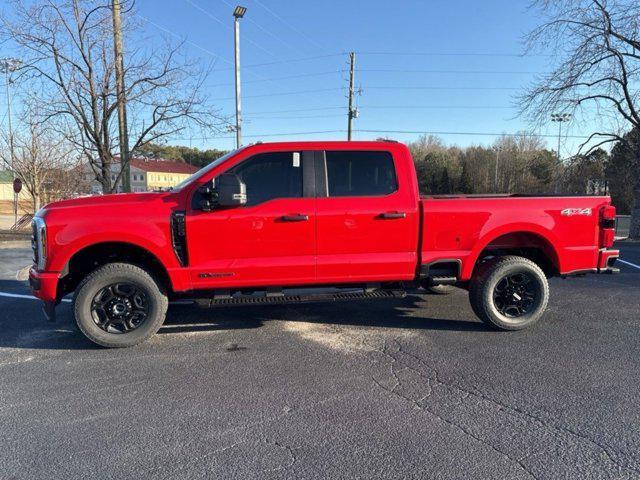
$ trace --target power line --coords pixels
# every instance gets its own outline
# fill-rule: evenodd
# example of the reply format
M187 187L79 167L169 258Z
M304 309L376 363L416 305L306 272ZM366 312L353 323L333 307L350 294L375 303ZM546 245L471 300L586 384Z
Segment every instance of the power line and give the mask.
M286 63L293 63L332 57L344 56L346 54L343 52L339 53L311 56L277 61L266 62L244 65L244 67L256 67L269 66L281 64ZM220 70L228 70L234 67L229 67L231 68L217 69Z
M398 56L459 56L498 57L516 57L520 58L535 57L549 57L553 55L545 54L524 54L512 53L490 52L408 52L404 51L400 52L366 51L358 51L357 53L361 55L376 55L383 56L387 55Z
M233 30L232 27L222 20L218 18L211 13L190 0L185 0L186 2L218 23L222 25L229 30ZM260 44L245 36L245 40L267 54L275 58L279 58L279 57L263 47Z
M234 63L231 61L221 56L174 32L154 22L141 14L137 13L138 16L150 24L163 31L179 39L184 42L193 46L217 59L221 60L226 63L233 66L227 68L217 69L218 71L229 70L233 70ZM263 76L249 70L248 73L260 79L264 79ZM249 65L245 65L245 68L252 67Z
M340 109L344 109L344 106L330 106L332 107L326 106L328 107L320 107L295 109L285 110L278 110L264 111L254 112L254 114L282 113L305 112L312 111L329 110Z
M263 27L260 23L255 21L249 17L245 19L253 24L259 29L268 35L289 47L294 50L303 54L305 53L296 47L294 47L291 43L284 40L270 31ZM234 8L234 6L230 3L225 0L221 1L230 8Z
M314 89L308 90L304 90L288 92L273 93L254 95L247 96L243 96L243 98L257 98L266 97L283 96L303 94L312 93L326 92L331 91L339 91L344 89L341 87L335 87L337 88ZM218 101L234 99L236 97L225 97L223 98L216 98L210 99L214 101Z
M363 105L359 108L380 109L509 109L514 108L509 106L474 105ZM271 114L305 112L314 111L337 110L342 110L346 108L343 106L325 106L323 107L316 107L295 109L279 110L273 110L253 112L253 115L260 114Z
M370 72L393 73L423 73L446 74L498 74L502 75L509 74L544 74L548 72L532 71L507 71L485 70L444 70L422 69L401 69L379 68L361 68L356 70L359 72Z
M493 136L517 137L524 136L543 138L556 138L556 135L550 134L537 134L528 132L510 133L503 132L499 133L491 132L472 132L450 131L407 130L385 130L363 129L355 129L354 133L367 133L384 134L388 133L403 134L420 134L443 135ZM342 133L346 133L346 130L335 129L337 130L322 130L314 131L292 132L269 133L245 135L250 138L271 137L291 136ZM171 140L175 141L198 140L202 141L222 139L232 139L236 137L232 136L214 136L212 137L198 137L172 138ZM590 136L582 135L566 135L566 138L586 139Z
M324 50L324 46L323 46L315 40L285 20L279 15L267 7L261 2L258 0L254 0L254 2L291 29L291 30L295 32L304 38L310 43L314 45L321 50Z
M257 80L244 81L243 84L249 83L253 83L269 81L269 82L295 78L300 78L317 76L321 76L344 72L344 70L330 70L332 71L316 72L301 74L290 75L278 77L274 77ZM215 87L235 85L232 81L227 83L222 83L218 84L206 85L206 87Z
M138 16L150 24L163 31L175 37L212 56L217 59L219 59L228 64L233 66L233 62L207 49L168 29L158 24L144 16L138 13L137 14Z
M290 136L307 135L321 134L338 133L345 133L347 130L323 130L321 131L290 132L282 133L269 133L263 134L243 135L243 137L251 138L270 137ZM169 138L169 140L176 141L180 141L197 140L204 141L222 139L235 139L235 136L215 136L211 137L189 137L173 138Z
M509 106L471 105L364 105L360 108L381 109L509 109L514 108Z
M365 89L377 89L400 90L453 90L457 91L464 90L521 90L521 87L455 87L433 86L366 86Z
M304 119L327 118L343 118L345 114L331 114L329 115L321 115L299 116L269 116L249 115L245 118L254 119L266 120L275 119Z
M387 133L410 134L420 134L443 135L458 135L481 136L500 136L515 137L526 136L542 138L557 138L557 135L549 134L538 134L526 132L514 133L473 132L434 131L418 130L380 130L360 129L355 132L366 133ZM588 139L590 136L582 135L565 135L565 138Z

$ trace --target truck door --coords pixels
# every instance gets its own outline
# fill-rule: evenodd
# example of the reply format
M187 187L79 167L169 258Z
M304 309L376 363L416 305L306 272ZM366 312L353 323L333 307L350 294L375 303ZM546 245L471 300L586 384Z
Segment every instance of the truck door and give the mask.
M321 171L317 207L317 273L319 282L347 281L388 281L410 279L414 278L417 261L419 212L417 191L413 191L414 182L407 177L414 170L399 168L399 160L387 151L335 151L325 151L324 158L315 167Z
M313 153L287 151L256 154L244 160L226 172L235 174L246 184L247 202L244 206L203 212L195 211L187 218L187 240L191 281L194 288L216 288L303 284L315 282L315 201L313 189Z

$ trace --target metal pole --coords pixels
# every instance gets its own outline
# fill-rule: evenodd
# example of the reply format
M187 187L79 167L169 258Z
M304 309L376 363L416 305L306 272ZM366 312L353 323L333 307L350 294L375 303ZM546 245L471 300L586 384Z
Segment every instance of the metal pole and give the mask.
M239 19L236 15L234 18L234 39L235 61L235 90L236 112L236 148L240 148L242 143L241 134L241 125L242 121L241 116L241 94L240 71L240 40Z
M10 73L11 73L9 65L7 63L5 71L6 94L7 100L7 110L10 156L10 166L14 179L16 178L15 163L15 158L14 143L12 125L11 97L10 86L11 80ZM17 224L18 202L18 194L14 192L14 224Z
M499 155L500 151L499 148L496 148L496 154L495 169L494 188L495 193L498 193L498 171Z
M120 156L122 168L122 183L124 192L131 192L129 155L128 134L126 111L126 96L124 78L124 72L122 46L122 39L120 9L120 0L112 0L113 26L114 36L115 72L116 80L117 98L119 129L119 134Z
M347 140L350 141L352 140L352 126L354 115L353 103L354 91L354 81L355 59L355 52L350 52L350 76L349 85L348 108L348 125Z
M561 129L563 120L559 120L561 121L558 121L559 126L558 141L557 154L557 158L558 164L560 164L561 158L560 150L561 142Z

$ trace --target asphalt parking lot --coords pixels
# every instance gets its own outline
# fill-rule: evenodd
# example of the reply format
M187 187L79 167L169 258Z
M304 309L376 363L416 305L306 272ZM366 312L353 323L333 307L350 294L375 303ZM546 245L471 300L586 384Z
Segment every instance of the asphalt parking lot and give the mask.
M204 310L188 305L172 305L166 326L146 344L120 351L94 347L75 330L68 302L61 305L57 324L44 322L38 302L28 298L0 296L0 478L429 478L550 478L640 478L640 269L622 263L620 275L595 275L567 280L552 279L550 309L540 324L527 331L504 333L487 330L473 315L463 290L448 296L409 295L405 300ZM17 243L0 249L0 292L28 296L28 288L17 272L29 263L30 252ZM621 244L622 259L640 266L640 244Z

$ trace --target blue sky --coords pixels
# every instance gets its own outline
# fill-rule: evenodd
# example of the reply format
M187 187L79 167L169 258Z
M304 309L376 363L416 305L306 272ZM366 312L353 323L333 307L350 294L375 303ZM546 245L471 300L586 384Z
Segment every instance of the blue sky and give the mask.
M493 0L486 1L340 1L241 0L248 10L241 24L242 38L241 43L245 142L291 139L345 139L349 51L357 51L356 84L361 91L356 100L361 116L355 120L355 139L370 139L382 136L408 141L416 139L419 133L375 133L356 130L401 130L427 132L513 133L529 127L514 107L514 98L535 76L549 68L549 56L522 56L522 36L540 21L525 1ZM232 11L236 0L136 0L137 12L151 40L160 35L185 39L188 55L215 66L206 84L208 93L222 113L232 116L234 111ZM232 149L235 141L231 134L222 134L225 138L197 138L200 134L185 134L169 142L204 148ZM494 136L439 134L447 144L467 145L492 143ZM578 140L566 139L563 143L563 156L573 154ZM550 124L536 131L543 134L557 134L557 124ZM587 124L568 128L571 134L589 133ZM340 132L292 135L297 133L335 130ZM556 140L548 138L548 147L555 148Z

